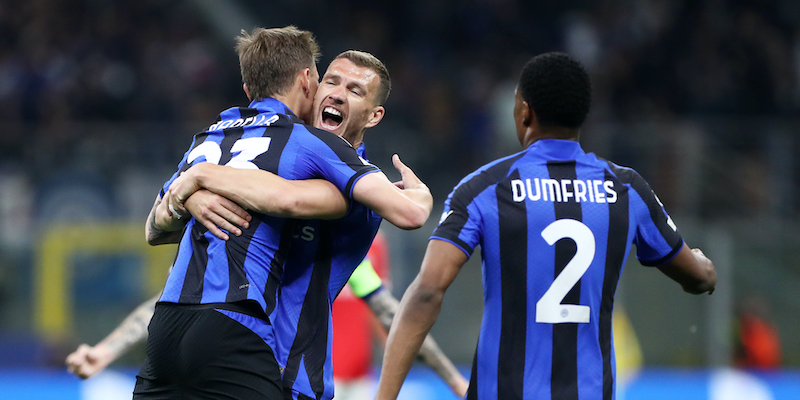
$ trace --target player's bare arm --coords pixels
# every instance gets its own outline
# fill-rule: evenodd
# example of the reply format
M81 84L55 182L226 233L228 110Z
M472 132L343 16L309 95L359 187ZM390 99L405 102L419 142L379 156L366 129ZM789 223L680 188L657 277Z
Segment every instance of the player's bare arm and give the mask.
M138 307L113 331L109 335L94 346L90 346L86 344L81 344L76 351L70 354L66 359L67 370L83 379L88 378L100 372L126 352L136 343L147 337L147 328L154 311L154 306L160 296L156 296L147 300Z
M690 249L685 243L678 254L670 261L659 267L659 270L672 279L681 284L683 290L689 293L696 294L706 293L712 294L715 288L717 278L714 266L711 260L706 257L700 249Z
M442 300L445 292L467 260L466 254L451 243L439 240L430 240L419 273L402 298L399 310L387 341L376 399L396 399L402 385L422 345L441 309Z
M426 221L433 207L433 199L429 189L415 174L412 170L403 163L396 154L392 158L395 168L401 173L402 182L396 185L391 183L383 173L374 173L366 175L356 182L353 191L353 199L367 206L388 221L399 228L408 230L420 228Z
M343 217L350 206L339 190L332 183L322 180L288 180L267 171L254 169L240 169L207 163L201 163L191 167L173 182L167 195L176 210L181 210L183 200L200 188L204 188L231 200L246 209L276 216L295 218L308 218L333 219Z
M448 385L456 395L463 398L466 394L468 387L468 382L464 377L457 369L452 362L441 350L432 336L428 335L425 339L419 351L420 358L436 372ZM398 300L387 290L381 290L369 297L367 302L371 310L377 317L388 333L400 304Z
M147 218L145 228L146 240L151 245L155 245L172 243L176 243L180 240L181 230L186 221L182 221L176 216L171 216L160 196L157 196Z
M151 245L179 242L183 227L191 216L208 228L211 233L223 240L228 240L229 236L225 231L237 236L241 235L241 228L248 229L251 217L248 212L235 203L223 197L205 190L199 190L191 195L184 202L182 213L175 213L174 208L170 211L169 204L170 198L166 196L163 201L157 198L154 207L151 211L146 229L146 234L148 241Z
M201 163L190 168L174 181L166 196L177 211L182 212L181 201L200 187L205 188L232 200L245 208L273 215L296 218L331 219L339 218L347 212L349 205L347 201L335 186L327 181L317 180L294 181L285 179L266 171L239 169L205 163ZM423 225L431 211L433 202L429 189L417 177L412 170L403 164L395 154L393 162L403 178L402 189L391 183L383 173L372 173L364 176L356 182L353 194L354 199L371 208L389 222L403 229L416 229Z

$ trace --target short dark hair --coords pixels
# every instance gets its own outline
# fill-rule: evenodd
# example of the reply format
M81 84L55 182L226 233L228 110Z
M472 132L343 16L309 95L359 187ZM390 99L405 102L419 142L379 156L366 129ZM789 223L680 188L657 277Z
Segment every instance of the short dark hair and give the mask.
M527 102L536 114L538 122L542 127L556 127L579 128L586 118L590 109L592 89L589 75L582 64L565 53L555 52L550 52L533 57L523 68L518 85L518 89L523 100Z
M360 67L371 69L377 73L380 79L378 90L374 98L375 105L383 105L387 99L391 90L391 79L388 71L384 64L378 58L371 54L366 52L355 50L348 50L338 55L335 59L344 58L349 60Z
M256 28L250 33L242 30L241 35L236 38L236 49L239 56L242 79L254 101L285 94L290 90L298 73L306 68L310 68L314 66L319 56L319 47L311 32L301 30L292 25L282 28Z

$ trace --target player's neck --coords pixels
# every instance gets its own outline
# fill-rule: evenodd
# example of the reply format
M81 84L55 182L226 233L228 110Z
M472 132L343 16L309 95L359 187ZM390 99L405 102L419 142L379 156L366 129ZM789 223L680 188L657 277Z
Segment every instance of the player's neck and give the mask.
M305 99L303 95L294 90L293 90L285 95L275 95L274 98L280 101L287 107L297 116L302 119L308 124L310 124L314 121L307 120L309 112L302 107L305 103Z
M363 130L353 133L345 132L342 137L348 141L352 146L352 147L357 149L363 141L365 130Z
M530 130L525 136L526 139L523 145L526 148L536 141L544 139L548 139L569 140L579 142L580 130L576 129L561 127L548 127L550 128L542 129Z

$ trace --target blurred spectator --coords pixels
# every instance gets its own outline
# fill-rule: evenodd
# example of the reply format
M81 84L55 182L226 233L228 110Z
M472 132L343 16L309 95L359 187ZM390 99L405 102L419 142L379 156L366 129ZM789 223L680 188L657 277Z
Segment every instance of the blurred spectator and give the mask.
M760 296L753 296L743 300L738 318L738 337L734 362L737 367L745 368L768 369L781 368L781 347L777 329L770 319L768 314L768 305L766 299Z

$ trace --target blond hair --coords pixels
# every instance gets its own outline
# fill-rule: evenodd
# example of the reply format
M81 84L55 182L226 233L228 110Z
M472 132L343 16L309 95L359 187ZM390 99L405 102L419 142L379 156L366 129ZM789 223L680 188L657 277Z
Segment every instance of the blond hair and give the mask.
M375 105L383 105L387 99L391 90L391 81L389 73L385 65L376 57L370 53L356 50L348 50L338 55L334 60L342 58L349 60L360 67L368 68L376 72L380 79L379 86L373 101Z
M236 37L236 50L239 56L240 66L243 83L246 85L253 101L285 94L290 90L294 83L295 77L303 70L314 66L319 56L319 46L311 32L302 30L290 25L282 28L256 28L249 34L243 29L240 36Z

